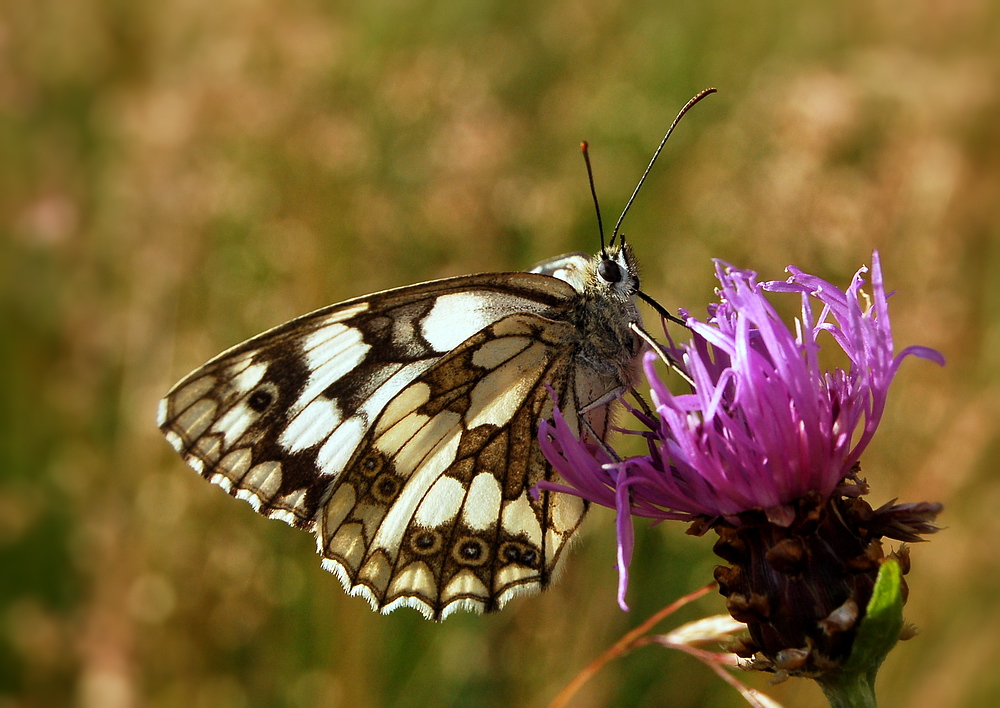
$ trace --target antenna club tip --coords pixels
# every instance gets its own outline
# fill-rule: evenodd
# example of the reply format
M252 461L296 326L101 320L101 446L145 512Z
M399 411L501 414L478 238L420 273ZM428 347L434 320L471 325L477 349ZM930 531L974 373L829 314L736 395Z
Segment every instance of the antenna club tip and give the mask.
M589 150L589 145L587 141L581 141L580 146L581 151L585 153Z

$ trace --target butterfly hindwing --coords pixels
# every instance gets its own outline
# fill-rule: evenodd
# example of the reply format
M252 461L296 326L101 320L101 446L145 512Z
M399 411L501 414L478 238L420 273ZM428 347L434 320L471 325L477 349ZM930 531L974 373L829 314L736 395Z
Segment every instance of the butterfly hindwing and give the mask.
M553 405L543 381L564 392L572 385L571 356L565 342L574 335L570 325L531 315L510 315L469 338L390 401L334 486L317 531L325 566L339 575L347 588L387 611L397 606L412 606L437 619L459 608L486 610L498 608L515 595L542 589L551 577L565 544L582 518L585 508L581 499L543 492L533 497L530 488L553 473L534 441L537 422Z

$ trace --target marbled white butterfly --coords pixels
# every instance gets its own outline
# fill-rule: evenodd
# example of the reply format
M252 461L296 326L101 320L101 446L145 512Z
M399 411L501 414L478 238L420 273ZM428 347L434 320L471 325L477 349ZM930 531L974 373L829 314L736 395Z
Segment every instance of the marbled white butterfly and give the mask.
M512 598L544 589L558 571L569 542L584 517L587 504L575 496L532 489L541 480L559 481L536 441L539 420L552 414L554 394L568 422L582 435L603 441L610 433L609 405L632 386L642 342L637 297L650 301L640 290L635 258L616 227L609 246L591 259L577 253L548 261L529 272L484 274L444 279L381 292L323 308L272 329L222 353L178 382L160 403L157 422L169 442L197 472L264 515L315 533L324 568L336 574L349 594L360 595L384 613L406 605L439 620L458 610L497 610ZM692 99L676 120L711 89Z

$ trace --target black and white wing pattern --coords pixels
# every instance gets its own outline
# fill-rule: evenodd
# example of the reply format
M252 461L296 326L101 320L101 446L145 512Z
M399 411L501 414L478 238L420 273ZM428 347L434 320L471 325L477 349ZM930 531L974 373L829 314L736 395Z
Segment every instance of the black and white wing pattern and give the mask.
M541 480L559 480L535 440L539 420L552 412L552 388L568 421L584 436L608 436L607 403L631 384L640 345L628 326L640 320L632 298L638 287L634 259L626 245L591 259L571 255L540 266L534 273L486 274L453 278L387 291L324 308L274 328L219 355L175 385L160 404L158 424L169 442L198 473L263 514L315 533L324 567L336 574L350 594L362 596L383 613L406 605L439 620L459 609L491 612L516 596L543 590L557 573L568 543L583 519L587 505L575 496L531 490Z

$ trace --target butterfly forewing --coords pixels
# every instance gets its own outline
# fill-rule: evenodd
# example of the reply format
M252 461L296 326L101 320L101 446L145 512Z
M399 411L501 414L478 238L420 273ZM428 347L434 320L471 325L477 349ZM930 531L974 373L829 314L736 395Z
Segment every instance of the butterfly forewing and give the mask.
M572 425L583 434L607 436L605 408L586 405L619 390L629 377L605 362L593 362L602 347L621 348L620 342L596 342L581 323L631 318L615 311L618 304L586 293L578 267L567 281L543 274L513 273L460 277L392 290L325 308L270 330L222 354L181 380L160 403L159 424L168 440L197 472L266 515L315 532L325 567L336 573L350 593L366 597L373 607L386 611L409 605L438 620L457 609L494 610L516 595L543 589L557 571L565 547L581 521L586 507L576 496L532 491L537 482L555 476L535 440L538 422L551 413L554 393ZM638 350L634 347L618 357L630 366Z

